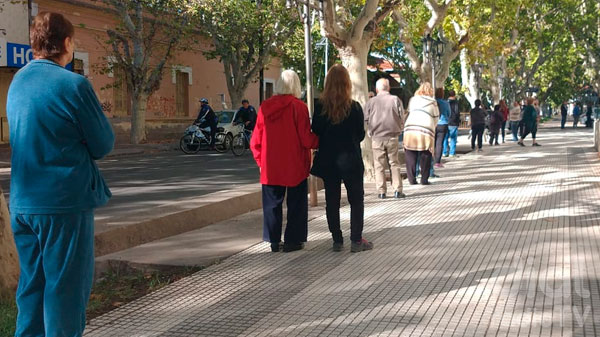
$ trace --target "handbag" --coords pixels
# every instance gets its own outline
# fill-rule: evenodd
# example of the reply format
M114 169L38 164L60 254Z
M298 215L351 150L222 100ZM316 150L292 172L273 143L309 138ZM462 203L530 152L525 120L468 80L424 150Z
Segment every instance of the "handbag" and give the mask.
M313 155L313 161L312 166L310 172L313 176L316 176L321 178L325 175L326 167L326 166L322 157L319 150L316 150Z

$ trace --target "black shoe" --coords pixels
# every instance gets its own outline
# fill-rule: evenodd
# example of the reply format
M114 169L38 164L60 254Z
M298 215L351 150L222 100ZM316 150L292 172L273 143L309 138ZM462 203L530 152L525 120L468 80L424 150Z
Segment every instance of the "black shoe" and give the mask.
M403 198L407 197L406 196L404 193L396 191L394 194L394 198L398 199Z
M421 185L430 185L431 183L427 181L423 181L422 180Z
M302 250L304 247L304 243L290 244L292 243L284 243L283 246L283 252L291 252L299 250Z
M519 140L518 144L523 147L526 146L521 142Z
M533 143L532 146L536 146L537 147L538 146L542 146L538 143Z
M336 242L334 241L332 246L332 250L335 252L341 252L343 249L343 242Z
M378 194L378 198L381 199L385 199L386 198L386 194L384 193L382 194Z
M418 184L417 181L409 181L409 184L412 185L417 185Z
M271 251L274 252L279 252L281 249L281 244L279 243L271 243Z

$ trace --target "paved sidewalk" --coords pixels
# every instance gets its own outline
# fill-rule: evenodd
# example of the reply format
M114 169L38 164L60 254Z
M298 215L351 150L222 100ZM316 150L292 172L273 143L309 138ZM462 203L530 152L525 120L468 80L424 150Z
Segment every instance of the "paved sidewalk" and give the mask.
M270 253L267 244L260 243L216 265L92 321L86 333L87 337L114 336L522 336L595 336L600 334L600 162L592 147L592 131L581 129L563 131L545 126L539 133L540 148L522 148L512 142L493 148L485 145L483 154L471 153L446 164L446 168L437 171L442 177L429 186L406 187L407 199L379 201L373 194L366 195L365 236L376 243L373 251L351 255L348 243L342 253L333 253L324 215L311 221L309 242L305 250L292 253ZM349 208L342 209L343 220L349 218ZM345 235L349 235L347 219L344 223Z

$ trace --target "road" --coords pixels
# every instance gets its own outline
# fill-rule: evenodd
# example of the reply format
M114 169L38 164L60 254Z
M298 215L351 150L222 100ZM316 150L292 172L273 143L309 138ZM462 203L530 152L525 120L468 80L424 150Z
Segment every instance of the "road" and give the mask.
M241 185L258 182L259 171L249 151L239 158L230 153L220 154L212 152L203 152L193 155L186 155L179 151L171 151L149 155L140 155L125 157L115 157L99 161L99 167L113 194L112 198L106 206L96 210L96 219L116 218L142 212L146 209L153 208L180 200L186 200L222 190L229 190ZM9 197L10 169L0 169L0 184L4 190L5 196Z

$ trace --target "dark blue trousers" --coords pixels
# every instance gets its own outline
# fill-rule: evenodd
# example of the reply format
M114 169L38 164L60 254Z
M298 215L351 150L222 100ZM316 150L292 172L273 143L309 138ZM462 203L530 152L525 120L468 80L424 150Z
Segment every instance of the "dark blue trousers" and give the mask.
M16 297L18 309L16 337L75 337L82 336L85 326L85 312L92 286L94 270L94 241L93 210L78 213L33 215L11 214L11 224L20 261L20 277Z
M281 239L283 220L283 201L287 191L287 223L284 236L284 242L292 244L297 244L307 241L308 224L308 197L307 180L305 180L297 186L291 187L268 185L262 185L262 195L264 220L263 225L263 240L272 243L279 243Z

